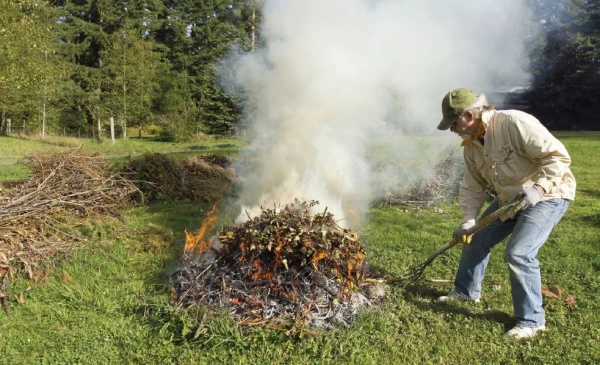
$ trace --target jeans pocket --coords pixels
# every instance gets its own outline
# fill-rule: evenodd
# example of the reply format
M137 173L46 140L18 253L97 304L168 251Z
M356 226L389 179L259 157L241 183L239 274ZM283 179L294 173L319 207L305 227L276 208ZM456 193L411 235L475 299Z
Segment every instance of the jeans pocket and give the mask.
M557 199L562 205L561 209L557 218L555 221L554 226L556 226L560 221L568 209L569 205L569 201L568 201L564 199Z

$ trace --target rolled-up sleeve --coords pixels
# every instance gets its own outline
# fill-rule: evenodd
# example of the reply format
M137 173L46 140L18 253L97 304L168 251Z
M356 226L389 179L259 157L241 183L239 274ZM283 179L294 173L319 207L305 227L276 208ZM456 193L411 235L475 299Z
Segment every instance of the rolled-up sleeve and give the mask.
M465 147L464 159L465 157L465 166L463 179L460 185L459 196L459 203L461 211L463 215L463 222L473 219L476 219L485 201L486 195L486 182L475 166L475 162L467 152Z

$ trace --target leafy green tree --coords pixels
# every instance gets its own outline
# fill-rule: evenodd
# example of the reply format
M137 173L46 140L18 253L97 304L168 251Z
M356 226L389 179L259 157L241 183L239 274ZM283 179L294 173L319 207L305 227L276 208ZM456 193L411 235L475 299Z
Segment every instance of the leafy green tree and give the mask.
M161 64L161 54L155 51L155 43L144 37L146 30L133 28L126 23L119 33L113 33L110 38L110 44L104 54L105 63L104 72L108 77L103 98L103 103L121 123L125 138L129 119L132 125L137 125L139 130L151 120L153 101L158 88L157 79L158 71L162 69Z
M35 0L7 1L2 0L0 4L0 42L1 46L0 69L0 108L2 112L2 121L7 117L22 120L21 125L26 120L37 117L42 134L46 133L47 107L48 103L55 95L57 81L64 72L65 68L61 59L57 57L58 44L55 35L56 24L53 20L56 13L46 2Z
M3 119L11 118L14 126L24 125L31 130L78 133L102 131L101 121L113 116L121 123L125 132L127 124L142 127L157 120L181 138L188 138L195 132L226 134L234 132L240 123L241 97L222 91L219 74L226 66L222 61L234 46L248 52L258 47L260 14L260 0L0 0L0 111Z

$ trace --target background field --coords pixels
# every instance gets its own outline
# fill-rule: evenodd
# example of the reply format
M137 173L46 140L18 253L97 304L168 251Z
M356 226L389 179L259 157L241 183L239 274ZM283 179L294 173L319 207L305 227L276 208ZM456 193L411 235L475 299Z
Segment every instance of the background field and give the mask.
M0 311L0 364L58 363L235 364L379 364L420 363L450 364L463 363L577 363L594 364L600 362L600 252L600 188L596 180L600 173L600 133L557 133L572 155L572 168L578 182L577 198L540 253L544 287L559 285L566 295L576 296L576 305L571 309L559 300L545 299L548 329L543 335L528 341L518 342L504 338L502 333L513 325L508 274L503 260L502 245L495 249L488 268L482 303L438 304L435 297L450 290L452 286L426 283L407 291L392 287L384 307L360 316L350 329L337 329L332 332L307 334L292 338L281 331L256 328L243 333L227 316L208 318L199 327L187 316L176 313L170 305L169 278L181 257L184 230L196 230L209 207L201 204L158 204L126 210L126 221L85 222L72 229L89 232L89 244L56 265L47 279L37 284L18 277L10 285L12 315ZM458 208L453 201L433 209L412 211L394 207L370 210L369 222L361 234L372 264L392 273L401 274L411 265L420 262L445 242L459 219ZM0 137L0 156L20 156L29 152L54 150L46 145ZM428 279L452 279L460 252L455 249L437 260L427 271ZM0 165L0 180L24 178L28 172L18 165ZM123 141L119 155L142 151L150 147ZM237 147L215 147L208 143L199 149L215 151ZM21 295L25 302L19 304L12 296ZM172 149L193 149L189 146L175 145ZM94 151L85 144L83 150Z

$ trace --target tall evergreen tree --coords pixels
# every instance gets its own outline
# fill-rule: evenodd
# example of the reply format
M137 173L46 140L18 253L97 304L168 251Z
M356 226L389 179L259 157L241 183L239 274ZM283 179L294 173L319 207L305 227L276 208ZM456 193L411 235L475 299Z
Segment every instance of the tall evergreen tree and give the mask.
M184 137L195 131L218 134L228 134L236 130L241 107L238 98L224 92L219 83L218 69L226 67L222 60L233 46L249 51L258 45L259 0L16 0L0 2L0 38L4 52L0 60L0 109L13 117L39 121L41 130L50 129L74 133L96 131L98 123L112 115L124 125L141 126L160 119L167 126L176 125Z
M543 30L541 40L532 51L532 65L533 77L532 90L528 96L534 112L549 126L556 129L600 129L597 119L600 108L595 99L600 93L600 0L534 0L537 15Z
M78 85L86 96L82 101L82 106L87 113L90 130L94 131L97 122L99 129L101 119L109 117L110 113L103 104L103 89L108 80L107 76L102 70L104 65L103 55L109 43L109 35L118 30L126 12L127 1L111 0L59 0L54 3L65 11L64 21L66 30L63 35L63 42L70 45L70 52L74 65L72 77L76 85Z
M195 103L197 112L195 125L201 125L205 132L213 134L225 134L233 132L239 117L239 103L220 88L216 67L219 60L226 56L229 49L236 44L245 49L250 49L251 41L248 37L249 7L254 6L254 2L222 0L174 0L167 2L168 15L164 16L162 26L157 32L156 39L166 45L169 50L168 57L176 71L185 72L191 96Z
M157 44L153 41L152 36L157 25L157 10L161 8L161 4L156 1L133 1L126 5L125 16L118 31L113 32L109 39L109 44L103 54L105 61L104 73L108 76L104 98L104 104L110 112L120 120L123 130L123 136L125 136L129 120L140 129L151 121L153 112L153 100L156 96L158 87L156 78L159 70L163 70L162 56L157 50Z

